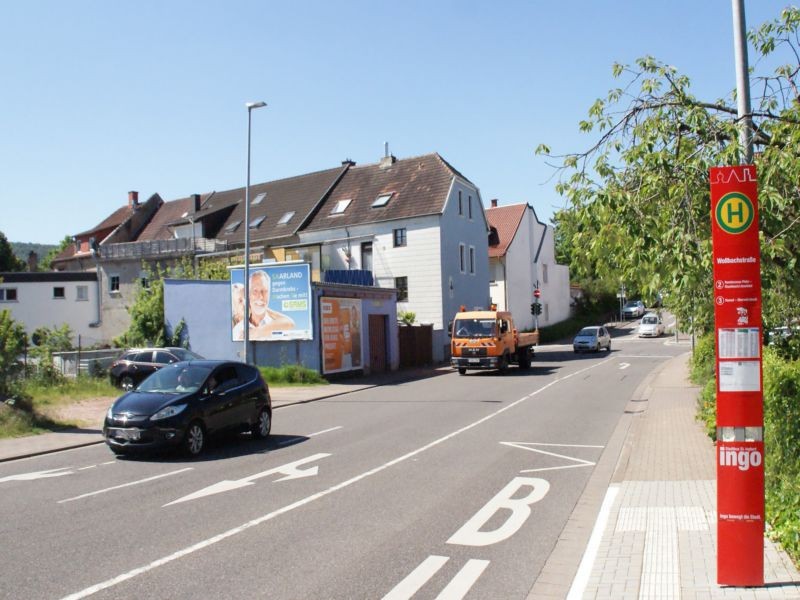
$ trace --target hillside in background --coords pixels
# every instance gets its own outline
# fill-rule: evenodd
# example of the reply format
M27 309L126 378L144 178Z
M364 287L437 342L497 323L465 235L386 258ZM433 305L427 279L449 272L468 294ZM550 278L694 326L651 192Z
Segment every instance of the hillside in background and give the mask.
M45 257L50 250L56 248L58 244L43 244L23 242L10 242L14 255L20 259L26 262L29 254L32 251L36 252L40 261Z

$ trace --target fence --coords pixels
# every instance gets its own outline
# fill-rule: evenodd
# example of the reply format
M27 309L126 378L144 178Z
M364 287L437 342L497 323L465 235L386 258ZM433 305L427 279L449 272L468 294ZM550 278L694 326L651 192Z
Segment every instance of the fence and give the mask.
M119 355L122 349L106 349L102 350L57 352L53 352L53 360L54 366L63 375L69 377L75 377L79 375L83 375L96 376L102 374Z

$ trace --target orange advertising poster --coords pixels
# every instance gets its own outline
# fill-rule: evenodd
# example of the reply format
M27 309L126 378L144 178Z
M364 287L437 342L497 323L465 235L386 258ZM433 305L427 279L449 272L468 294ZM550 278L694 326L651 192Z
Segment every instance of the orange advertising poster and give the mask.
M360 369L362 364L361 355L361 326L362 308L360 299L321 297L320 302L321 331L323 354L323 374L334 373Z

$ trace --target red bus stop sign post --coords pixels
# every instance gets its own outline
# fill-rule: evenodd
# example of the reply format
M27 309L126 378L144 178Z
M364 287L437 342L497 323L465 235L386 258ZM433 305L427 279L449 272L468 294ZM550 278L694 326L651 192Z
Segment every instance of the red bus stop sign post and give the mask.
M756 169L753 165L711 168L710 177L715 317L717 405L717 579L720 585L743 586L762 586L764 582L763 562L764 506L764 472L761 293L759 230Z

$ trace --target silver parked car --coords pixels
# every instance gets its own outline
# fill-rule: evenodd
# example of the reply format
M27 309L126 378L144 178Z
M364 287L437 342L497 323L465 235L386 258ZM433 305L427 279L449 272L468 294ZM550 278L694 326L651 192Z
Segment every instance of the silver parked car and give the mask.
M658 337L664 334L664 325L662 319L655 313L647 313L642 318L638 327L638 333L639 337Z
M602 347L610 352L611 348L611 337L605 326L589 326L582 329L575 337L573 341L573 348L575 353L582 351L592 351L599 352Z
M628 301L624 306L622 310L623 318L637 318L641 317L645 314L646 310L644 303L640 300L636 300L634 301Z

